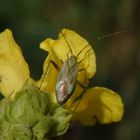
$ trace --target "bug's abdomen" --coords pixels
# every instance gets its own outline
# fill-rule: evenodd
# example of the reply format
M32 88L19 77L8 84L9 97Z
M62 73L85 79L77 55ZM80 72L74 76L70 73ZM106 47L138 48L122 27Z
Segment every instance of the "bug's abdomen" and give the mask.
M58 75L56 83L56 95L58 103L62 104L66 102L71 95L72 95L73 91L75 88L77 81L78 68L78 64L76 60L75 59L75 63L73 65L69 65L71 64L70 62L72 61L70 58L68 59L64 62L62 67Z
M61 104L63 104L68 98L69 97L67 93L68 93L68 85L66 81L59 81L58 83L57 81L56 87L56 91L57 101Z

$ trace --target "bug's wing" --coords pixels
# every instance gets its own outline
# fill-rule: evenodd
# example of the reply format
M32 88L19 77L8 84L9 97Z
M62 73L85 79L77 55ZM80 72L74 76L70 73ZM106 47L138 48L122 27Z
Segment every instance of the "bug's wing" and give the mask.
M70 60L65 60L65 62L64 62L62 67L58 75L57 81L56 84L56 93L57 99L59 103L63 103L71 96L74 89L76 85L77 78L78 68L78 63L75 63L75 65L71 67L68 65L68 61Z
M68 99L68 92L67 77L69 69L68 64L67 66L67 61L65 61L62 66L61 70L59 72L56 83L56 88L55 86L56 93L57 101L62 104L63 103Z
M67 77L68 77L67 83L68 85L68 94L70 94L70 96L75 88L77 81L78 68L78 64L77 62L74 66L69 69Z
M61 68L59 73L57 79L56 83L59 83L61 81L65 81L67 78L68 73L69 69L67 62L68 61L65 61L62 66L62 68Z

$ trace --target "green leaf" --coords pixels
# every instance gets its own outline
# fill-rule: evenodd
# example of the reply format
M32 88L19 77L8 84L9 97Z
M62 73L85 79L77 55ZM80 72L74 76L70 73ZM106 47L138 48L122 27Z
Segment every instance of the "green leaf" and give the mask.
M53 99L51 94L46 93L42 92L31 84L26 84L24 88L15 94L14 98L11 98L12 96L7 97L1 100L0 103L0 140L47 140L49 137L56 136L63 134L67 131L71 117L71 115L68 110L65 109L61 106L55 103Z
M68 110L63 108L64 107L59 106L61 107L57 107L53 110L52 114L51 114L54 120L53 123L53 125L49 134L49 136L53 137L55 136L59 136L65 133L68 129L71 119L72 115Z

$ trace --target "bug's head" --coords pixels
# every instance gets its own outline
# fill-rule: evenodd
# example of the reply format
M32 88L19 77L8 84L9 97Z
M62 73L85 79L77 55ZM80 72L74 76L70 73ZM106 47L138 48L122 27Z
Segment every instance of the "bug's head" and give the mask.
M77 57L73 55L68 59L68 66L71 67L75 66L77 63Z

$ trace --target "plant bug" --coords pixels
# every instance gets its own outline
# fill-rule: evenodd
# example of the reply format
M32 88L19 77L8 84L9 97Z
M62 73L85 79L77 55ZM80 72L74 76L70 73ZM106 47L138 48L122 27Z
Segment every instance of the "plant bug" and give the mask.
M77 80L77 76L79 71L83 71L86 69L79 69L79 65L85 58L89 51L91 51L91 49L88 50L85 55L83 59L79 61L78 62L78 57L81 53L81 52L85 50L85 48L87 48L89 44L82 49L77 55L74 55L71 48L70 47L69 43L62 32L61 33L62 35L66 41L69 48L69 52L68 53L71 52L71 56L69 57L67 53L67 59L64 62L61 69L60 70L56 81L56 85L55 89L56 91L56 95L58 103L63 104L65 103L72 94L74 89L75 89L77 83L83 88L85 88L84 85Z
M51 63L59 72L56 81L55 92L56 90L56 97L59 104L64 104L69 99L73 92L77 84L81 87L83 88L83 92L86 88L86 86L79 81L77 80L78 72L83 71L84 71L86 75L86 70L85 68L81 69L79 69L79 64L85 59L87 55L92 49L93 48L88 49L85 54L83 58L79 61L78 62L79 55L90 45L88 44L75 55L74 54L67 39L63 33L64 32L60 32L63 37L65 40L69 49L68 53L67 54L67 59L64 61L62 66L61 69L60 69L54 61L50 61L45 73L44 72L44 77L47 73L47 70L50 64ZM99 37L98 37L93 41L96 41L107 37L116 35L127 31L119 31L121 32L117 32L110 34L109 34ZM85 74L85 83L87 79ZM69 53L71 53L71 55L69 58ZM41 83L40 88L42 84L43 83Z

